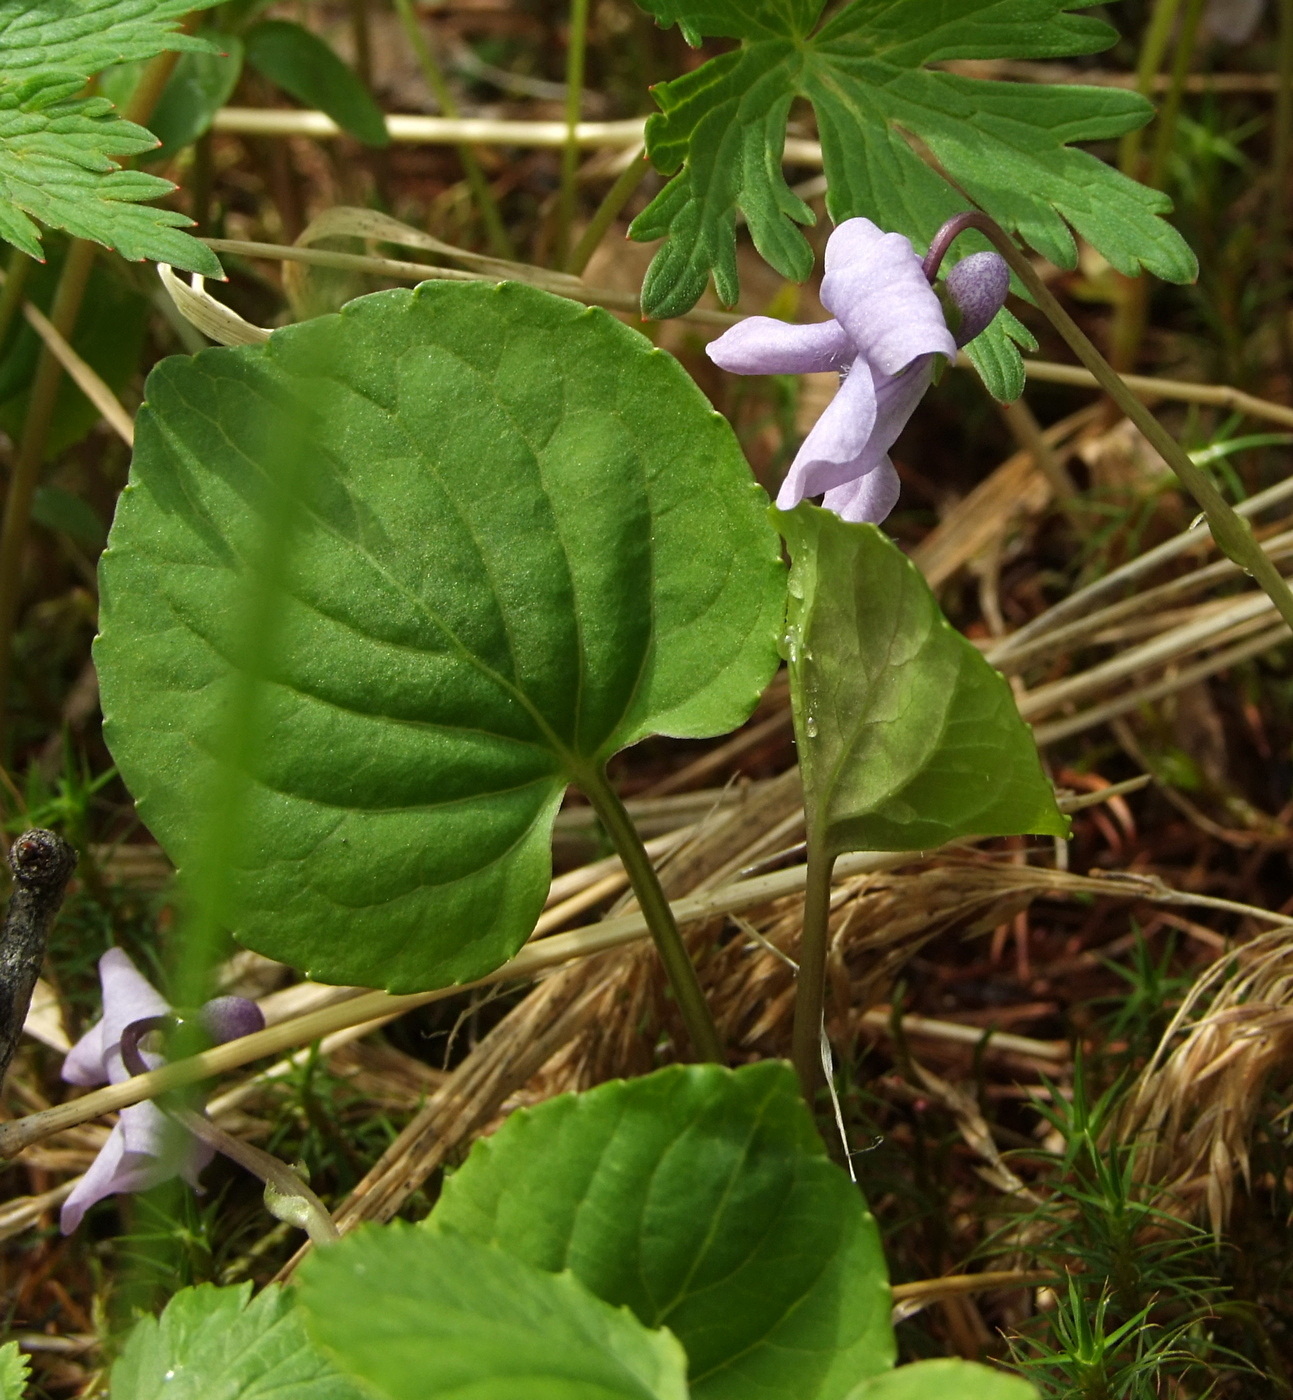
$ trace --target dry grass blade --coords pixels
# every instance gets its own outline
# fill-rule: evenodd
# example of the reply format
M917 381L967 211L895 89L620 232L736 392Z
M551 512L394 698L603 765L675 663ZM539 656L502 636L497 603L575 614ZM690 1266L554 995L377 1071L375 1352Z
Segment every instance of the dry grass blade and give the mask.
M133 420L112 390L97 372L83 359L43 312L29 301L22 303L23 315L49 351L80 390L99 412L107 423L128 446L133 446L134 434ZM0 286L5 282L5 275L0 272Z

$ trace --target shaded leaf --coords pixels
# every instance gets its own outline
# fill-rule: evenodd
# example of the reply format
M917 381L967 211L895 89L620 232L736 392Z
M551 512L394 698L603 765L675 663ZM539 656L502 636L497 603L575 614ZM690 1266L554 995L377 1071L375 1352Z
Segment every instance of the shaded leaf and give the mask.
M149 121L149 129L162 143L157 149L146 152L142 158L150 162L164 162L210 130L217 112L227 103L242 73L243 45L238 36L210 30L206 35L212 45L212 50L182 53ZM139 62L107 70L101 82L102 91L119 106L127 100L145 66Z
M1069 831L1040 765L1031 730L1020 717L1007 681L949 624L916 566L876 526L847 523L828 511L804 502L792 512L772 512L788 543L792 560L787 636L796 732L810 829L828 851L930 849L960 837L1033 833L1063 836Z
M342 128L370 146L383 146L390 143L384 116L364 84L321 38L291 21L267 20L255 26L246 34L246 60L264 76L308 106L322 110Z
M42 486L36 491L32 506L32 519L49 529L60 531L88 550L97 551L102 547L106 533L104 525L90 505L82 498L56 487Z
M71 338L74 349L115 393L121 393L135 378L144 341L148 312L148 300L102 259L91 270L87 292ZM26 320L18 317L0 356L0 428L17 439L25 417L30 388L42 341ZM100 413L68 376L61 377L54 418L45 446L45 460L51 460L85 437L101 419ZM51 307L65 255L66 240L56 239L47 264L32 269L25 287L26 299L48 313Z
M497 1133L476 1143L465 1165L448 1180L428 1226L454 1228L553 1272L567 1268L605 1302L628 1306L647 1327L668 1326L687 1350L692 1395L698 1400L825 1400L843 1395L859 1378L890 1367L894 1352L887 1273L875 1223L857 1189L827 1157L788 1065L765 1061L734 1072L711 1065L680 1066L556 1099L511 1115Z

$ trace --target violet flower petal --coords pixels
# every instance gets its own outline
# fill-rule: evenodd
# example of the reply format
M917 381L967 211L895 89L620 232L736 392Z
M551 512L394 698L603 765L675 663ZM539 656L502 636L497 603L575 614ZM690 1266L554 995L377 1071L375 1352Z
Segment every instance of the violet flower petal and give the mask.
M197 1174L210 1162L214 1151L168 1119L149 1101L125 1108L103 1148L63 1204L60 1215L60 1229L65 1236L76 1230L88 1208L114 1194L148 1190L179 1174L195 1187ZM161 1151L137 1150L139 1144L155 1145ZM154 1114L161 1127L152 1121Z
M137 970L126 953L118 948L111 948L100 958L99 968L103 997L103 1015L100 1021L76 1043L65 1059L62 1072L65 1081L83 1085L121 1082L130 1077L121 1059L120 1040L126 1026L140 1019L168 1015L171 1007ZM160 1057L151 1059L160 1064Z
M794 324L766 317L749 317L735 325L707 346L706 353L721 368L739 374L789 374L823 372L840 369L854 358L855 352L843 327L836 321Z
M823 500L823 506L849 522L880 524L889 514L897 503L900 493L900 482L892 462L886 457L876 468L853 481L826 493Z
M63 1203L60 1214L60 1228L64 1235L71 1234L79 1225L86 1211L93 1205L117 1191L116 1183L125 1149L121 1125L118 1123L84 1175L76 1182L72 1191Z
M860 358L849 370L837 392L803 442L785 477L777 497L777 506L783 510L790 510L806 497L816 495L856 476L859 470L857 463L866 449L876 421L877 406L875 385L869 366Z
M1003 306L1009 290L1009 267L1001 255L993 251L984 251L969 255L956 264L947 275L945 283L948 293L961 313L961 322L955 334L957 347L966 345L985 330Z
M107 1074L104 1065L103 1036L104 1024L101 1018L80 1038L66 1055L61 1070L61 1077L65 1082L80 1086L94 1086L106 1082Z
M954 358L956 347L938 299L909 240L900 234L884 233L867 219L852 219L839 226L828 241L825 276L821 288L821 301L843 326L857 350L879 374L895 375L923 354L940 353Z

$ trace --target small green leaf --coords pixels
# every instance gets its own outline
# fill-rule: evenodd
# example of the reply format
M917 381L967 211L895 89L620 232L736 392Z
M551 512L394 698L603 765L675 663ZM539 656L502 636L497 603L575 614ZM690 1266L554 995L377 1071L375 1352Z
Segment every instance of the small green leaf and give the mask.
M301 1271L301 1301L312 1337L342 1366L389 1400L432 1400L471 1396L478 1400L686 1400L685 1359L680 1345L667 1331L647 1331L627 1309L614 1309L595 1297L571 1274L552 1274L450 1231L430 1231L397 1222L383 1227L365 1226L307 1259Z
M1022 395L1026 381L1026 369L1019 347L1033 351L1038 348L1036 340L1026 326L1007 309L1003 307L987 328L963 348L989 391L999 402L1012 403Z
M836 224L858 215L908 236L922 251L944 221L967 207L965 196L1045 256L1064 268L1076 264L1075 230L1128 275L1143 267L1170 281L1192 281L1198 266L1183 238L1161 217L1172 208L1167 196L1132 181L1073 143L1109 139L1146 123L1153 109L1137 94L1105 88L986 81L932 67L951 58L1055 58L1107 48L1117 34L1099 20L1071 15L1076 0L853 0L818 25L825 0L638 0L664 24L677 22L692 43L709 34L739 39L741 45L652 90L661 110L647 121L647 150L657 169L674 177L629 229L635 240L665 239L642 287L644 312L653 317L677 316L695 304L711 274L725 304L737 299L735 217L744 212L757 250L783 276L803 280L812 257L797 224L812 223L812 214L785 183L781 162L788 112L798 97L814 106L823 149L829 215ZM913 135L929 149L954 185L930 168L912 146Z
M110 1372L110 1400L260 1400L364 1400L364 1394L311 1344L291 1294L272 1284L252 1300L250 1282L229 1289L207 1284L176 1292L159 1318L144 1317L135 1327Z
M765 1061L734 1072L711 1065L678 1067L556 1099L510 1116L498 1133L477 1142L465 1165L448 1180L428 1225L451 1227L553 1272L568 1268L603 1301L630 1307L646 1327L668 1326L687 1350L692 1395L698 1400L835 1400L860 1377L889 1368L894 1354L887 1273L875 1223L855 1185L827 1157L788 1065Z
M384 146L390 143L384 116L364 84L321 38L296 23L280 20L267 20L255 26L245 36L247 62L297 100L325 112L342 128L370 146Z
M20 1351L18 1341L11 1341L0 1346L0 1400L22 1400L30 1368L28 1360Z
M810 829L829 851L931 849L959 837L1030 833L1066 836L1068 827L1041 768L1031 731L1020 717L1008 684L947 621L917 567L875 526L850 523L805 502L790 512L772 512L788 543L792 561L787 636L796 732Z
M206 8L210 0L0 0L0 236L34 258L42 258L39 222L115 249L130 260L151 258L211 276L223 276L218 260L202 243L178 231L193 221L177 212L142 204L172 192L173 184L142 172L118 169L118 160L154 149L158 140L142 127L122 120L107 98L80 96L88 78L109 64L147 60L168 49L203 50L206 42L176 32L179 21L192 10Z
M242 73L243 43L237 36L216 31L206 31L212 50L182 54L149 120L149 128L161 142L161 146L144 154L143 159L151 163L164 162L209 131L218 110L227 103ZM140 62L107 70L101 80L101 91L119 106L127 100L145 66Z
M904 1366L864 1382L848 1395L848 1400L1038 1400L1038 1393L1032 1385L1019 1377L975 1363L958 1359L932 1359Z
M148 379L130 478L103 558L98 666L109 742L146 823L181 867L193 863L210 829L205 808L219 769L226 704L245 675L262 676L258 750L248 757L231 923L243 942L331 981L413 990L472 979L504 962L528 937L549 887L551 821L568 784L596 772L610 755L650 734L709 737L741 724L776 667L785 586L778 542L734 435L677 362L611 316L523 286L435 283L363 297L338 314L278 330L266 346L216 350L163 362ZM276 652L263 661L243 656L245 598L277 496L268 488L286 438L301 433L309 464L292 547L284 554Z

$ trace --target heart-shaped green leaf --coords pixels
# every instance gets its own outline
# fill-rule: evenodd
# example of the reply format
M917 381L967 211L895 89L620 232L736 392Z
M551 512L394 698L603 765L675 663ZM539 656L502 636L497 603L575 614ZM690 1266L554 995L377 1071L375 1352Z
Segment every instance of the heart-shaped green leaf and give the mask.
M310 1257L302 1268L301 1303L315 1342L380 1395L395 1400L452 1400L469 1396L474 1400L687 1400L684 1355L668 1331L647 1331L627 1309L616 1310L595 1297L570 1273L554 1275L453 1232L431 1232L398 1222L384 1227L366 1227Z
M947 621L917 567L876 526L846 522L830 512L804 502L792 512L773 511L792 557L786 638L808 823L825 852L930 849L960 837L1034 833L1064 836L1068 829L1007 683Z
M636 1080L613 1083L514 1113L497 1133L476 1143L465 1165L448 1180L428 1227L450 1227L553 1272L568 1269L605 1302L629 1306L647 1327L668 1326L687 1350L692 1395L698 1400L836 1400L858 1381L892 1366L894 1351L887 1273L876 1227L857 1188L828 1160L789 1067L765 1061L733 1072L711 1065L675 1066Z
M740 724L775 668L785 589L778 542L733 434L676 362L610 316L524 286L438 283L361 298L339 314L277 331L266 346L213 350L164 362L149 378L131 473L104 555L98 665L109 746L146 822L182 869L203 854L234 698L258 675L255 742L233 756L246 787L239 811L214 816L238 832L229 920L243 942L326 980L416 990L474 978L504 962L526 939L547 893L551 820L568 782L587 781L613 752L652 733L704 738ZM265 654L246 656L253 634Z

